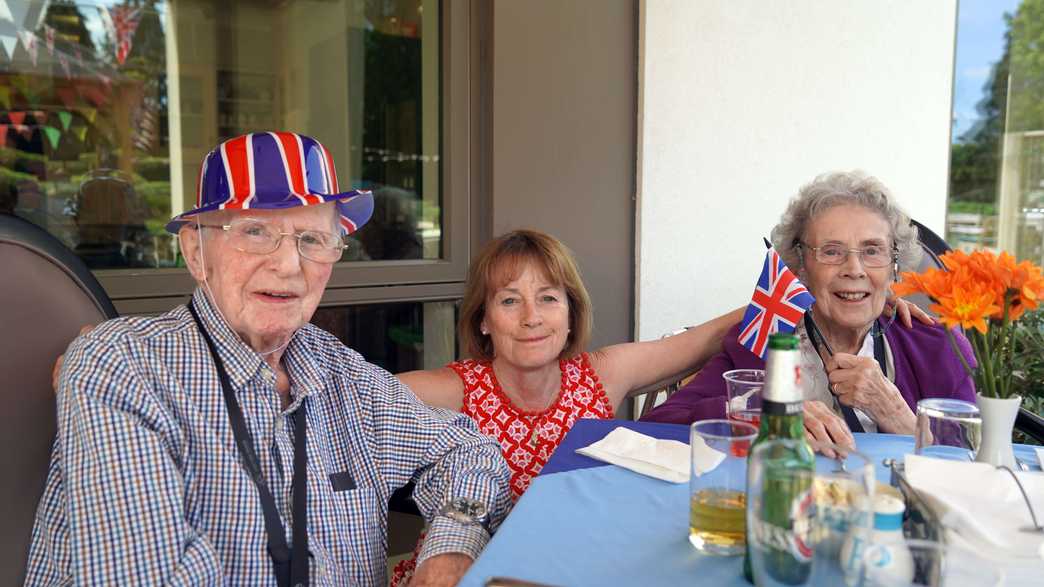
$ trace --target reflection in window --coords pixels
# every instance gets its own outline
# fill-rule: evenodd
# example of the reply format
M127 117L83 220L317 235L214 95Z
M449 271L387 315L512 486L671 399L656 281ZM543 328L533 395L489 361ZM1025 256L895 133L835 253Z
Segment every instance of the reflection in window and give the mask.
M359 352L368 361L379 365L392 373L441 367L453 361L456 356L455 326L456 322L456 304L451 301L422 303L418 302L360 305L319 308L313 317L312 323L331 333L348 346Z
M439 0L289 0L280 2L187 0L85 0L12 2L12 21L0 20L0 50L0 212L16 213L53 233L97 270L180 266L174 241L162 228L171 216L194 206L199 160L218 142L246 132L284 128L316 137L333 152L341 186L374 190L375 218L355 236L344 260L429 259L441 257Z
M951 152L950 198L947 219L947 240L956 247L970 249L983 246L1013 252L1018 258L1044 262L1044 0L979 1L960 2L954 101L954 141Z

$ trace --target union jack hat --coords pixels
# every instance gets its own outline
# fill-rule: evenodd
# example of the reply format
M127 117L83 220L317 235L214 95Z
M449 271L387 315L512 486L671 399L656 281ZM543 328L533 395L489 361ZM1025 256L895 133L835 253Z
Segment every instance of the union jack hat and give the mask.
M166 226L167 231L176 234L191 216L215 210L266 209L281 209L337 201L343 234L352 234L368 221L373 211L373 193L363 190L339 191L333 159L329 151L314 138L290 132L257 132L226 140L204 157L197 182L196 207L173 218Z

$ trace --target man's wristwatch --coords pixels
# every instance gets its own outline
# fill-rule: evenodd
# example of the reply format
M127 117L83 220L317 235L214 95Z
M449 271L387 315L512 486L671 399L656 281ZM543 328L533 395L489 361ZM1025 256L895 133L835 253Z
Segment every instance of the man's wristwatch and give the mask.
M464 525L481 525L488 533L492 535L488 517L488 508L483 502L465 497L460 497L452 499L445 503L436 515L448 518Z

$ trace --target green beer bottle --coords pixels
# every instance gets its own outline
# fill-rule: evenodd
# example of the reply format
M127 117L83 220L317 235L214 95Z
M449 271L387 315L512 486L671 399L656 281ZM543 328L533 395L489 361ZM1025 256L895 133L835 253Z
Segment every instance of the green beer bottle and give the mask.
M803 418L803 394L799 384L801 376L799 362L798 337L792 334L775 333L769 336L765 385L762 391L762 413L758 436L752 444L748 459L748 508L751 507L751 473L754 458L762 459L757 465L763 473L763 485L759 488L762 501L760 516L748 521L746 554L742 565L745 579L752 583L751 548L752 541L767 551L765 567L774 582L789 585L799 585L807 581L811 568L810 554L802 536L807 520L799 520L797 528L794 521L811 506L811 481L814 468L814 454L806 439ZM755 453L755 448L761 443L775 439L791 439L790 448L780 445ZM802 469L807 470L808 475L794 474Z

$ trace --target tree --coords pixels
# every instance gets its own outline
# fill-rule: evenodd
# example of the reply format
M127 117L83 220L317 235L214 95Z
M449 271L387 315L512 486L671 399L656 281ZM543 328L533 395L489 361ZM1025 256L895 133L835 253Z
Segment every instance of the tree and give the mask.
M1005 15L1008 26L1005 36L1004 50L1000 59L991 69L991 73L983 87L983 98L976 104L976 110L981 116L980 120L961 136L951 147L950 196L951 200L987 203L995 202L1001 161L1001 148L1004 130L1012 38L1012 16Z
M1005 55L1010 55L1010 99L1007 132L1016 132L1044 130L1044 0L1024 0L1017 10L1014 18L1009 19L1009 49Z

